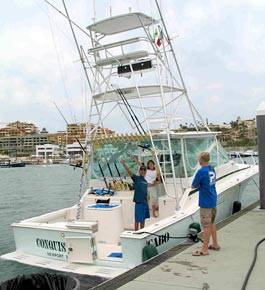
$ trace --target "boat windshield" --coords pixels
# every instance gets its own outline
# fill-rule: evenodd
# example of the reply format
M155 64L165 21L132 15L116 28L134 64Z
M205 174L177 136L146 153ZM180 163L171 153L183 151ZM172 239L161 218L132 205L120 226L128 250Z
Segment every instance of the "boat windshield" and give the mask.
M143 155L138 153L143 150L137 145L144 144L143 142L134 141L128 140L127 141L120 138L120 140L114 140L110 142L105 142L102 144L93 144L93 165L92 178L101 177L105 177L120 176L124 177L129 175L125 171L123 166L120 162L124 159L129 168L136 174L138 170L138 166L130 157L130 155L133 155L140 159ZM147 154L144 151L143 154ZM143 162L142 160L139 161Z
M189 177L193 176L199 166L198 161L198 156L200 152L205 151L210 152L211 156L210 164L215 167L228 162L229 160L226 152L218 142L214 136L204 136L202 137L195 137L172 139L171 142L171 150L172 160L170 156L170 151L167 140L155 141L155 147L159 149L160 153L158 154L159 158L160 165L163 173L165 177L169 178L173 177L173 172L172 168L171 163L173 161L175 177L178 178L182 178Z
M213 166L218 166L229 161L228 157L225 151L215 138L215 136L203 136L201 137L185 137L171 139L171 149L166 138L154 139L154 143L155 151L152 146L150 140L132 140L120 139L93 145L93 171L92 177L106 177L121 176L123 177L128 175L125 171L121 162L124 159L131 170L137 174L138 170L138 166L130 157L130 155L134 155L141 162L145 164L150 160L153 160L156 164L158 159L164 178L173 178L173 171L175 174L176 178L192 177L198 168L198 156L201 151L206 151L210 152L211 156L210 164ZM155 152L157 155L157 160L155 157Z
M200 152L205 151L210 152L211 157L210 164L214 167L227 163L229 160L228 156L226 152L217 140L215 136L211 136L207 137L204 136L200 138L193 138L183 139L184 155L183 161L186 167L188 177L193 176L199 166L198 161L198 156Z

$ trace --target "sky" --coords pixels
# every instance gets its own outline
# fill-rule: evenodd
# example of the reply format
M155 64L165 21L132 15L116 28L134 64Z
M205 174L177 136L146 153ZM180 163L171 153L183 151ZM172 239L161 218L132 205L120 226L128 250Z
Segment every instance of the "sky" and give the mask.
M265 0L223 0L219 1L209 0L160 0L163 14L169 34L173 39L173 45L190 98L202 116L214 124L228 123L239 116L243 119L255 118L257 108L265 98ZM51 133L66 129L66 123L87 121L88 90L76 47L68 24L63 16L52 8L43 0L10 0L3 1L0 12L0 127L4 127L7 123L16 121L33 122L40 130L44 127ZM64 0L71 19L84 28L92 23L94 18L98 20L109 16L111 5L112 15L127 13L130 7L133 12L140 11L150 15L155 7L153 0L142 1L80 0ZM78 40L86 50L88 42L85 36L78 32ZM65 12L62 1L58 0L50 0L60 11Z

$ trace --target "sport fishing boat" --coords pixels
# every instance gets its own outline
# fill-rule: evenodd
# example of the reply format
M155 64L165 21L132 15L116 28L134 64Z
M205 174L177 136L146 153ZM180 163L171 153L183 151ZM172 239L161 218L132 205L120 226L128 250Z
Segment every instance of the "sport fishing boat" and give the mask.
M91 100L86 142L81 169L83 181L87 174L88 184L82 183L79 199L76 205L12 224L17 249L1 258L36 266L60 271L99 276L109 279L119 275L144 262L144 251L147 245L153 245L159 254L186 240L191 223L199 223L198 189L191 189L191 183L198 168L198 154L202 151L208 151L211 156L211 164L216 169L218 198L217 223L232 214L235 201L243 209L259 199L259 191L256 185L258 174L258 166L238 163L229 159L227 154L218 141L216 132L211 132L189 97L185 86L168 32L159 6L156 0L156 16L150 16L140 12L132 12L115 16L90 24L87 28L87 36L91 44L87 51L79 50L80 55L91 90ZM159 192L157 218L152 217L146 220L145 228L134 232L133 182L120 163L124 159L133 172L138 173L138 165L128 157L132 154L141 162L154 161L163 181L158 186Z

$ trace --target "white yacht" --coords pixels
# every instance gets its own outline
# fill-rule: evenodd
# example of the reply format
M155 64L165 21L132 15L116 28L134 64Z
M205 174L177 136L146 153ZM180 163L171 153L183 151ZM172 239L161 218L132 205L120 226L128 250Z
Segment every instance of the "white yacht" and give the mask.
M191 223L199 223L198 190L191 190L191 183L198 168L198 154L203 150L211 153L211 165L215 167L217 175L218 208L217 222L226 218L233 213L234 202L240 203L242 209L259 200L259 191L256 185L258 165L241 164L229 159L227 154L218 141L216 132L211 132L193 104L187 92L167 29L159 6L156 1L157 17L152 17L141 12L129 13L115 16L90 24L87 28L87 36L91 46L85 51L81 52L83 64L91 90L91 101L87 132L87 141L81 169L83 178L87 174L89 184L80 188L80 199L76 205L12 224L16 246L16 251L3 255L1 258L36 266L60 271L99 276L110 279L123 273L144 262L143 252L147 245L154 245L159 254L186 240ZM129 158L130 153L134 155L142 162L153 160L161 174L162 181L159 186L158 211L158 218L147 219L145 228L134 232L134 210L132 181L120 162L124 159L135 174L138 170L137 164ZM193 129L186 127L192 123ZM104 129L109 128L114 134Z

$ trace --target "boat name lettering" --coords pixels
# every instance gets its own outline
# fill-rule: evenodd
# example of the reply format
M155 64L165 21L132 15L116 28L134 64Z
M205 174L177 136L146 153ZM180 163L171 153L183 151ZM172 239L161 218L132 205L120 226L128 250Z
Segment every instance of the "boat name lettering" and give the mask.
M63 258L65 256L63 254L53 253L48 252L47 255L53 257L59 258Z
M162 245L163 244L168 242L170 238L170 236L168 232L167 233L157 236L156 237L146 241L147 244L153 244L157 247Z
M41 239L37 238L36 241L37 246L46 249L48 249L61 252L66 252L66 246L64 242L49 240L45 239Z

